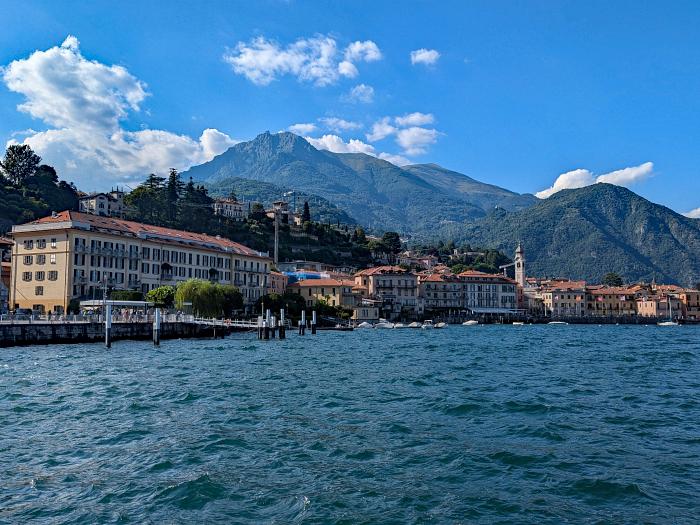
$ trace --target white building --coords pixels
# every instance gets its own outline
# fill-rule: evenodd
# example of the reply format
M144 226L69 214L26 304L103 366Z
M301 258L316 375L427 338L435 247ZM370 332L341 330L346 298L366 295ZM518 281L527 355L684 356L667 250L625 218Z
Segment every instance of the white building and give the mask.
M220 199L216 199L213 205L215 215L219 215L237 221L243 221L249 217L251 209L251 202L241 202L235 199L227 198L222 198Z

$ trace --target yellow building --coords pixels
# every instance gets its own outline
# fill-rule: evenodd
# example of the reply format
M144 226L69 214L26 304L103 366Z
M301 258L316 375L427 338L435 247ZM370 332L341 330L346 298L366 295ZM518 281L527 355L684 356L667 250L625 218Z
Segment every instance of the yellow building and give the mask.
M551 281L546 284L541 293L545 315L553 317L580 317L585 315L586 307L585 298L586 300L585 282L581 281Z
M586 310L585 315L596 317L613 317L632 316L637 314L637 299L639 295L638 287L633 288L627 287L613 287L602 285L586 287Z
M382 310L385 315L395 318L403 313L420 313L418 276L398 266L380 266L362 270L354 275L354 284L357 289L364 289L365 296L382 301Z
M348 280L325 278L320 279L306 279L290 284L287 289L302 296L306 301L307 306L312 306L318 301L324 301L333 306L340 306L348 308L352 308L356 305L357 297L353 292L354 281Z
M104 289L130 289L145 292L163 285L175 285L190 278L206 279L239 287L246 305L252 305L266 291L271 260L268 255L223 238L148 225L119 219L70 211L64 211L29 223L13 227L12 280L10 304L15 308L29 308L39 311L65 312L72 299L102 298Z
M271 271L269 276L267 293L275 293L281 295L285 293L289 280L288 276L282 273L274 271Z

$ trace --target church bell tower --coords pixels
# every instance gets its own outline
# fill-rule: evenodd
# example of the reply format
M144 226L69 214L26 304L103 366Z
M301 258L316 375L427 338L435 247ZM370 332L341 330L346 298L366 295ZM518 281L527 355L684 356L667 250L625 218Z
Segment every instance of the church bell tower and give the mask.
M519 242L516 249L515 254L515 258L514 262L515 268L515 280L520 286L524 288L526 283L525 282L526 275L525 272L525 260L524 251L520 242Z

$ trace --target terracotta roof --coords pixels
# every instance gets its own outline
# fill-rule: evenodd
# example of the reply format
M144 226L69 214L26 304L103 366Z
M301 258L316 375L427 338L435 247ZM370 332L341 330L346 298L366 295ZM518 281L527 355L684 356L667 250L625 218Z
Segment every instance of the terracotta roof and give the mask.
M406 273L408 271L398 266L380 266L366 269L356 273L355 276L365 276L383 274L391 274Z
M289 287L350 287L354 287L355 285L354 281L350 280L341 280L326 278L320 279L309 279L301 280L289 285Z
M461 282L456 276L452 275L448 275L436 273L425 275L425 276L421 275L420 280L421 283L426 282Z
M269 259L269 256L223 237L166 228L115 218L95 215L72 211L64 211L31 222L26 224L37 225L65 222L70 221L89 225L91 229L170 243L189 245L202 245L206 248L222 251L237 253L243 255Z

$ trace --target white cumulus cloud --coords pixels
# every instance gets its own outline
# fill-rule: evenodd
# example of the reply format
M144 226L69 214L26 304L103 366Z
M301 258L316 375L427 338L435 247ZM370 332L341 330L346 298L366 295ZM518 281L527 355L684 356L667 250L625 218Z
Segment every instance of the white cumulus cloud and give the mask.
M426 114L419 112L414 112L400 117L396 117L395 121L397 125L402 127L413 126L421 126L434 123L435 119L433 114Z
M317 127L314 123L298 123L288 126L287 130L293 133L301 135L305 135L316 131Z
M396 133L397 128L390 124L391 120L389 117L385 117L374 123L370 132L366 136L367 140L371 142L376 142Z
M597 177L590 171L586 169L578 169L559 175L551 187L536 193L535 196L541 199L547 198L561 190L566 189L573 189L580 188L597 183L608 183L623 186L628 186L652 176L654 166L652 162L646 162L638 166L629 167L603 174Z
M683 214L687 217L691 218L700 219L700 208L696 208Z
M411 161L401 156L383 152L377 153L373 146L358 139L351 139L347 142L337 135L331 134L326 134L319 138L308 137L304 137L311 145L320 150L327 150L336 153L362 153L385 160L395 165L400 166L411 164Z
M324 86L335 83L341 76L353 78L359 74L357 67L358 62L371 62L381 59L382 55L377 45L371 41L357 41L350 44L341 53L335 39L329 36L318 35L310 38L301 38L286 46L262 36L255 38L248 42L239 41L233 49L227 51L223 58L232 68L235 73L242 75L255 84L260 85L267 85L281 76L288 75L295 76L298 80L312 83L319 86Z
M414 126L404 129L400 129L397 133L397 143L407 155L419 155L427 152L427 146L434 144L437 140L438 132L434 129L428 129Z
M11 91L21 94L24 98L18 109L45 123L50 129L36 132L31 130L24 134L23 142L29 144L46 162L55 166L62 177L95 187L107 187L110 183L142 180L149 172L166 172L168 168L186 169L192 165L203 162L224 151L236 142L232 138L216 129L206 129L198 139L161 130L144 129L139 131L129 131L122 128L122 122L133 112L138 112L147 96L146 85L121 66L103 64L97 61L87 59L81 54L78 38L69 35L62 44L43 51L36 51L26 58L13 61L0 71L3 81Z
M437 62L441 55L437 50L431 49L422 48L410 52L410 56L411 62L414 65L418 64L429 65L433 65Z
M319 138L305 137L306 140L316 148L322 150L327 150L336 153L364 153L370 155L375 156L375 148L372 146L357 139L350 139L347 143L339 136L332 134L326 134Z
M362 127L362 124L353 121L349 121L341 118L333 117L328 117L324 118L320 118L319 121L327 128L333 131L340 133L347 131L359 129Z
M374 87L364 84L358 84L352 88L349 92L341 97L341 100L348 102L357 103L369 103L373 102L374 98Z

